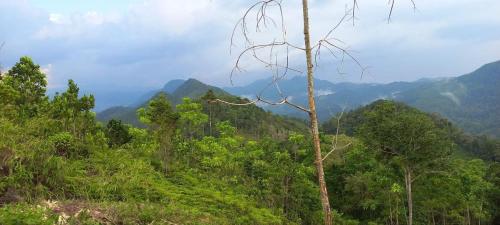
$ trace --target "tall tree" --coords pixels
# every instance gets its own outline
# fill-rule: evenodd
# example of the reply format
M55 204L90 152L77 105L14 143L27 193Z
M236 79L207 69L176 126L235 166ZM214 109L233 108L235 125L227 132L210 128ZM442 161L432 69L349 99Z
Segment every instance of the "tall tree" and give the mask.
M403 175L407 199L408 215L408 225L413 225L413 211L414 206L413 197L413 185L414 181L425 175L432 173L440 173L439 168L445 164L447 157L451 154L452 144L445 132L437 127L429 116L410 107L390 101L380 101L372 111L367 112L365 122L358 131L360 136L368 146L379 151L389 162L394 163L399 166Z
M170 161L171 157L171 152L173 144L172 142L172 138L175 133L176 127L176 123L178 119L178 114L174 112L172 107L165 94L161 93L151 100L145 108L138 109L137 113L139 117L140 121L148 125L156 137L156 138L160 145L159 154L162 160L163 160L164 172L168 172L168 165Z
M176 107L179 114L179 122L184 133L191 140L195 135L200 134L203 128L203 124L208 123L208 116L202 112L202 104L194 102L189 98L184 98L182 103L177 105Z
M207 91L207 92L201 99L209 103L214 100L216 99L216 97L213 91L211 89ZM209 135L213 135L212 132L212 104L209 104L208 107L209 113L208 117L209 125Z
M80 98L79 95L79 88L75 82L71 78L68 82L68 87L66 91L61 94L57 93L54 97L51 103L52 105L51 109L52 115L55 119L61 120L63 124L63 128L67 131L71 132L74 136L81 136L88 127L93 125L94 116L91 111L94 107L95 103L95 99L93 95L85 95Z
M303 21L304 39L306 56L307 72L307 90L309 106L309 110L310 126L313 140L313 144L315 155L315 161L318 178L320 189L320 194L325 218L324 219L326 225L331 224L332 222L332 218L326 183L324 174L323 165L323 158L321 150L319 134L318 120L316 111L316 107L314 91L314 81L313 66L311 44L309 27L308 0L302 0L303 12Z
M20 109L21 117L31 117L36 115L41 102L47 99L45 95L47 83L46 76L40 69L40 66L34 63L30 57L24 56L6 73L5 84L18 91L19 95L16 102Z

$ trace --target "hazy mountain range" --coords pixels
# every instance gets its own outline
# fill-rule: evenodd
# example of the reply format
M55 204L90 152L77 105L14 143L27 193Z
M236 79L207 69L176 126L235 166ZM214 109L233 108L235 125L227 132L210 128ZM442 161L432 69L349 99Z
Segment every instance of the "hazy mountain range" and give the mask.
M323 122L343 110L348 111L367 104L379 99L392 99L403 102L427 112L433 112L438 113L452 121L465 130L477 134L487 134L500 137L500 61L487 64L468 74L452 78L432 79L423 79L412 82L395 82L387 84L357 83L334 83L324 80L315 79L315 84L318 114L319 118ZM261 96L272 101L280 100L278 92L271 79L259 80L245 86L220 88L204 84L194 79L187 80L173 80L167 83L162 89L152 91L142 97L136 102L127 107L113 107L98 113L98 120L107 120L113 118L117 118L136 124L135 110L160 91L166 93L174 104L179 103L182 97L198 98L211 89L217 94L229 94L254 99L257 94L261 93ZM283 95L288 97L294 103L307 106L306 87L306 77L298 76L279 81L278 85ZM265 109L278 114L301 118L306 118L307 114L287 106L276 106L258 105Z
M101 121L106 121L112 119L118 119L137 126L141 126L136 115L137 109L144 106L150 99L160 93L165 93L174 106L175 105L182 102L182 97L189 97L195 99L204 95L208 90L212 90L217 95L231 95L219 88L205 84L195 79L189 79L187 80L173 80L164 85L161 89L152 91L142 96L135 102L127 106L117 106L109 108L97 114L97 119Z
M374 84L334 83L324 80L315 80L315 87L317 95L317 107L320 120L324 121L342 110L348 111L367 104L379 99L393 99L418 108L424 111L438 113L452 121L467 131L479 134L488 134L500 137L500 61L487 64L468 74L452 78L432 79L423 79L412 82L395 82L387 84ZM288 96L295 103L307 106L306 85L306 77L295 77L291 79L280 81L279 86L284 96ZM245 86L224 88L227 92L236 95L252 97L259 93L272 82L270 78L266 80L260 80ZM304 118L308 115L286 106L267 106L262 106L276 113ZM263 92L263 97L273 100L280 99L276 87L271 86Z

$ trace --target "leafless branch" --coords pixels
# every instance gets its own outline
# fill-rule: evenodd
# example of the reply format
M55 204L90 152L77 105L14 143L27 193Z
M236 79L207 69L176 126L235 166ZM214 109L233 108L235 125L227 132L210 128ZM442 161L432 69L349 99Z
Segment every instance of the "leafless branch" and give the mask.
M389 1L388 4L390 5L390 9L389 14L387 20L388 23L390 23L392 17L393 11L395 4L395 0L387 0ZM414 0L410 0L412 4L414 10L416 10L417 9Z
M250 46L243 50L238 56L235 63L230 75L230 80L233 84L233 77L236 72L242 72L243 70L241 66L241 61L245 55L250 55L259 62L263 64L263 65L271 70L275 68L281 68L285 69L284 75L290 70L298 73L302 73L302 71L289 67L289 48L291 48L304 51L305 49L292 44L286 41L282 41L278 42L274 40L273 42L264 44L259 44ZM287 53L285 55L286 60L285 65L279 63L272 59L275 52L275 48L281 46L287 47L286 48ZM260 50L269 50L270 60L265 60L256 53Z
M324 49L335 59L340 59L340 64L337 68L337 72L340 74L344 74L342 70L344 63L346 57L354 62L356 66L360 68L361 72L361 79L365 72L368 67L364 67L360 62L351 52L347 47L340 46L346 43L339 39L332 36L335 30L336 30L351 17L354 22L356 8L358 8L357 0L353 0L353 8L346 8L344 14L338 22L327 32L325 36L318 41L311 49L315 49L314 56L314 64L318 67L318 62L321 57L321 50Z
M220 99L217 98L217 99L210 100L209 103L219 102L222 103L229 105L238 106L245 106L255 104L259 101L253 100L255 101L251 101L244 103L238 103L230 102Z
M337 119L337 124L336 133L334 137L332 139L332 147L330 151L322 158L322 162L323 161L331 154L335 151L337 150L341 150L346 148L352 144L351 142L339 148L337 148L338 144L338 137L340 129L340 122L345 110L346 109L343 109Z
M352 15L352 22L354 27L356 18L355 14L357 8L358 10L359 8L357 1L358 0L353 0Z
M256 10L256 32L261 32L261 27L267 27L268 20L272 21L273 24L276 28L277 26L276 22L271 17L267 16L267 9L269 6L273 6L277 7L280 12L280 21L283 39L286 39L286 29L285 29L283 12L281 2L281 0L267 0L263 1L259 1L254 4L247 9L243 15L234 26L231 36L230 48L230 52L232 52L232 49L235 45L235 38L238 28L240 28L245 41L245 44L250 45L254 45L249 36L248 23L249 17L252 11Z
M218 102L229 105L240 106L245 106L259 103L260 102L275 106L282 105L288 105L295 108L305 112L309 113L310 111L304 107L294 103L290 102L286 97L280 101L276 102L274 102L265 99L260 96L257 96L255 100L252 100L244 103L240 103L230 102L217 98L209 101L209 103L213 103Z
M352 143L349 143L339 148L332 148L330 152L325 155L322 159L323 162L331 153L332 153L336 150L342 150L350 146Z

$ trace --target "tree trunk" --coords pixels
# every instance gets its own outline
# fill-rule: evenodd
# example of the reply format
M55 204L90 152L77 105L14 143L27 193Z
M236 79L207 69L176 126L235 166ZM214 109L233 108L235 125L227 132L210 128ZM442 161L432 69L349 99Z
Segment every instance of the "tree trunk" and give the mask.
M305 48L306 52L307 72L307 85L309 105L310 128L312 133L313 143L315 154L315 162L318 178L320 189L320 194L324 216L324 225L332 225L332 218L330 206L324 174L323 168L322 157L319 135L317 114L316 112L314 94L314 88L312 54L311 46L310 41L309 24L308 7L308 0L302 0L303 10L304 34Z
M395 224L393 222L392 204L392 202L390 198L389 203L389 220L391 225Z
M481 202L480 210L480 214L479 215L481 216L478 216L478 225L481 225L481 219L482 213L483 205Z
M399 225L399 209L398 202L396 202L396 225Z
M411 170L407 167L405 167L405 181L407 196L408 215L408 225L412 225L413 223L413 208L412 189L412 177Z
M288 211L289 213L289 194L291 177L287 176L285 176L283 182L283 194L284 192L283 201L283 212L286 217L289 218Z
M442 215L443 223L443 225L446 225L446 211L445 209Z
M212 107L209 103L208 108L209 106L209 135L212 136Z
M470 210L468 204L467 207L467 212L466 210L467 218L467 224L470 225L471 225Z

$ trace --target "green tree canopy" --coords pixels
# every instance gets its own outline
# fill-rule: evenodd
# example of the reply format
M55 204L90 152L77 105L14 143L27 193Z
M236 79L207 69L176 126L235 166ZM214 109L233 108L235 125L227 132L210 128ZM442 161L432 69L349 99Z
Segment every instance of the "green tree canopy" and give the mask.
M381 157L385 159L389 162L399 166L403 174L406 189L408 210L408 224L412 225L413 221L413 196L412 185L415 180L427 174L439 172L440 168L447 163L447 158L451 153L452 147L452 143L448 138L446 132L438 128L430 117L424 113L404 105L390 101L380 101L373 109L365 114L365 121L358 131L360 138L371 148L379 152Z
M43 101L47 99L45 95L47 83L46 76L40 69L40 66L34 63L30 57L24 56L8 71L3 82L19 93L15 101L21 110L20 112L22 116L32 117L37 113L39 104Z
M208 122L208 115L204 114L202 105L193 101L189 98L184 98L182 103L176 106L179 114L179 122L183 131L187 136L191 138L195 135L201 133L204 124Z

